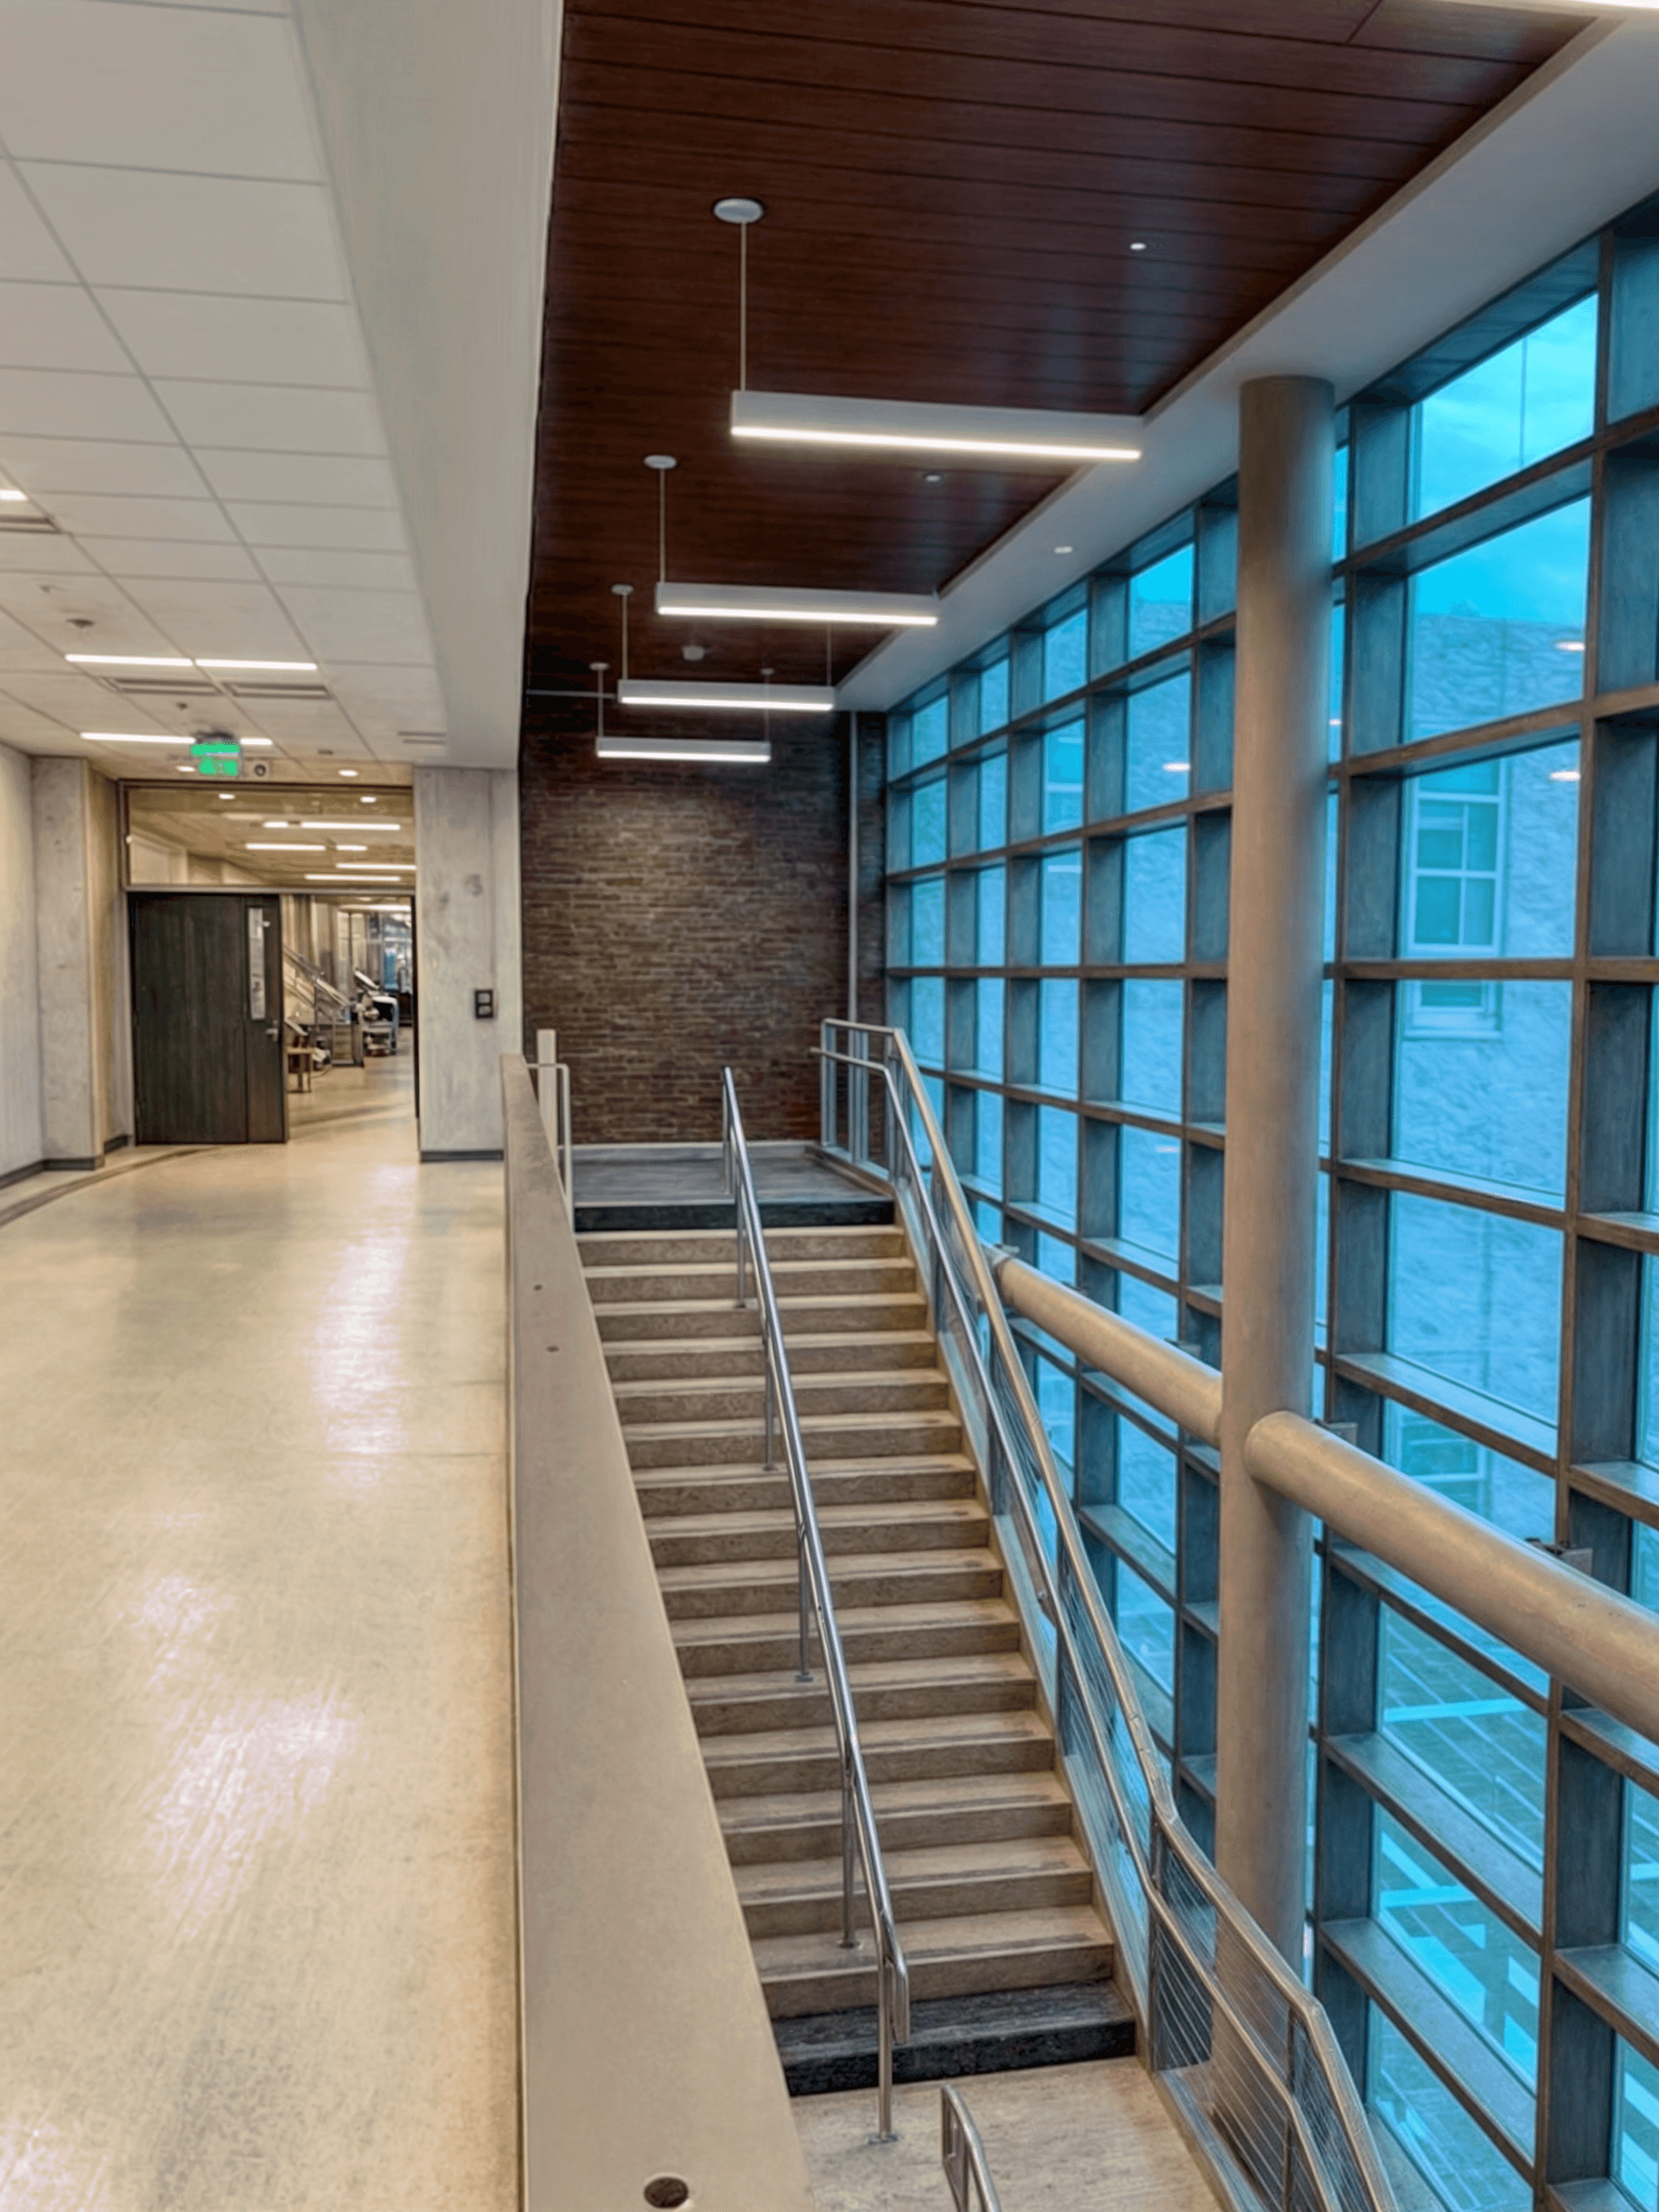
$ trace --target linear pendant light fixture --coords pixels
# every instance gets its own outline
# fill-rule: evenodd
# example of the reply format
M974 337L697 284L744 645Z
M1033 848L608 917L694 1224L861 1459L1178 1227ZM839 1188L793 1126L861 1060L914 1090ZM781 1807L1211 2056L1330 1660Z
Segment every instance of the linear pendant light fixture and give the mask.
M596 677L596 754L601 760L692 763L736 763L766 766L772 759L769 736L760 740L732 739L690 741L607 734L604 727L604 676L609 664L597 662L591 664ZM625 625L628 587L618 587L619 595L623 596Z
M662 582L656 588L655 610L657 615L692 619L781 621L876 627L931 627L940 620L935 595L762 586Z
M728 198L715 203L715 216L741 231L739 384L731 396L730 431L734 439L906 454L918 452L1043 465L1128 462L1141 459L1141 423L1138 416L865 399L750 391L747 378L747 232L766 212L761 203L750 198Z

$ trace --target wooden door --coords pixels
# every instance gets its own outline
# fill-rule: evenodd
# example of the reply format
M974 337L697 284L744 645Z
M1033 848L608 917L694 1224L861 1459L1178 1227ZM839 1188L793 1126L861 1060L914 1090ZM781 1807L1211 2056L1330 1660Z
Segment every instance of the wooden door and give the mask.
M276 896L137 891L130 894L132 958L136 1136L139 1144L279 1142L287 1140L279 902Z

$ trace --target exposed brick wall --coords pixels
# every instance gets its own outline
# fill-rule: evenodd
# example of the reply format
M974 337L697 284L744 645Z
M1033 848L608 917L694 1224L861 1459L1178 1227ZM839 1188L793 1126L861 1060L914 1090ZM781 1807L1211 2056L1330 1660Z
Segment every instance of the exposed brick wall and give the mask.
M589 737L525 732L520 766L526 1046L538 1027L556 1027L561 1057L571 1065L576 1139L582 1142L705 1141L719 1137L721 1068L733 1065L751 1139L814 1138L818 1128L817 1022L847 1005L847 742L844 721L830 731L775 730L769 769L599 762Z

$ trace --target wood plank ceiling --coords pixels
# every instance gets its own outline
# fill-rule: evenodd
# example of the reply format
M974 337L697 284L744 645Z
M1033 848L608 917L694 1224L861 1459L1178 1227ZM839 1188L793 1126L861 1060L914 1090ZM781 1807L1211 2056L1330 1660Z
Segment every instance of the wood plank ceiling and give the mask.
M567 0L548 285L525 681L527 731L592 731L591 661L619 662L618 582L632 583L631 673L823 682L826 640L798 626L677 623L654 617L658 493L645 454L676 454L668 494L668 575L687 581L938 589L1046 493L1056 479L1032 473L819 459L734 445L725 423L738 365L738 234L710 213L721 196L753 195L767 212L750 234L749 381L758 388L1022 406L1141 411L1194 367L1583 28L1583 16L1397 0L858 0L787 9L760 0ZM843 676L878 639L842 632L834 671ZM677 724L635 715L632 723L666 734Z

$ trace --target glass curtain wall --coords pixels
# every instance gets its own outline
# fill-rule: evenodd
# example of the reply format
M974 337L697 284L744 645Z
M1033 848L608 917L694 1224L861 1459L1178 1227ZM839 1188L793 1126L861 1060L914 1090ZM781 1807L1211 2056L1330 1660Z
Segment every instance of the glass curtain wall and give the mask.
M1652 1607L1659 1598L1659 207L1649 206L1572 253L1356 398L1343 416L1333 531L1333 671L1317 1411L1412 1478ZM987 1237L1211 1363L1219 1357L1235 514L1224 486L890 718L890 1016L910 1030ZM1455 1611L1341 1542L1324 1541L1319 1599L1311 1970L1400 2171L1456 2212L1659 2203L1659 1749L1605 1719ZM1204 1842L1212 1830L1217 1502L1214 1459L1028 1328L1021 1344L1185 1814Z

